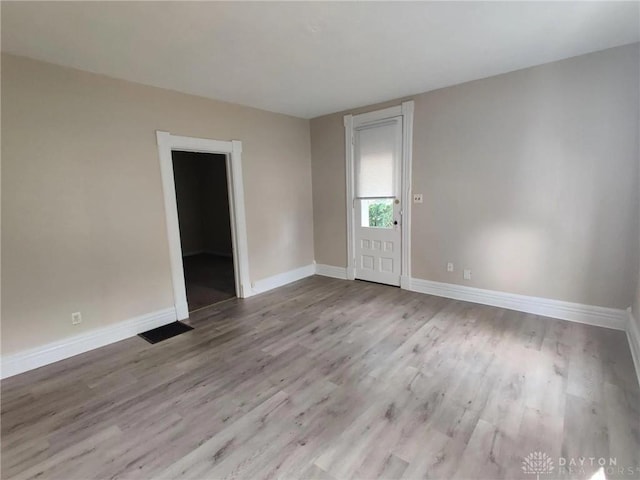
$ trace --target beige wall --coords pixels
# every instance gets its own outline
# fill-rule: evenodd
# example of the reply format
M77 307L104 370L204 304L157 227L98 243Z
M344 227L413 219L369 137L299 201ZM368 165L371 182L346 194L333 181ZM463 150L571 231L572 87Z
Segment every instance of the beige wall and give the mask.
M637 268L638 112L638 44L609 50L416 95L413 150L413 192L424 194L424 203L412 206L412 277L595 305L625 308L632 303ZM314 220L316 262L346 267L346 236L343 114L377 109L378 106L312 119L311 126ZM472 269L472 281L462 280L462 268ZM457 271L448 274L445 267L447 262L454 262Z
M171 306L173 301L160 172L154 131L165 130L175 134L224 140L237 139L243 141L243 163L251 281L310 264L314 258L312 214L309 121L145 86L13 56L2 55L2 289L2 354L6 355ZM72 327L70 317L72 312L82 311L83 323Z

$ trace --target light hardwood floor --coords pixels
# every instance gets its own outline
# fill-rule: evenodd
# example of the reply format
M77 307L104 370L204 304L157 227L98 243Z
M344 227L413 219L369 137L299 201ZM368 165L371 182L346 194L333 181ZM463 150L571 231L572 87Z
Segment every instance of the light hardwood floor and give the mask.
M153 346L136 337L2 381L2 478L60 478L64 479L151 478L292 478L344 479L349 478L537 478L522 471L522 459L534 450L546 453L554 462L554 472L539 478L589 478L598 468L589 464L561 472L558 458L616 458L615 473L610 466L607 477L639 478L640 472L628 468L640 466L640 395L625 333L425 295L374 284L313 277L248 300L233 299L198 313L190 321L197 329Z

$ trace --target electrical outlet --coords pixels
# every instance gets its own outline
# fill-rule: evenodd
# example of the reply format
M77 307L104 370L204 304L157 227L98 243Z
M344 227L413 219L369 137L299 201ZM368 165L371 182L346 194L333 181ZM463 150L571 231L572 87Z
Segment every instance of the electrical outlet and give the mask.
M452 262L448 262L450 263L447 263L447 272L453 272L454 270L454 264Z
M423 203L423 194L420 194L417 193L413 194L413 203Z
M71 316L72 320L72 324L75 325L81 323L82 321L81 313L79 312L73 312Z
M463 276L465 280L471 280L471 270L469 269L465 269L463 273Z

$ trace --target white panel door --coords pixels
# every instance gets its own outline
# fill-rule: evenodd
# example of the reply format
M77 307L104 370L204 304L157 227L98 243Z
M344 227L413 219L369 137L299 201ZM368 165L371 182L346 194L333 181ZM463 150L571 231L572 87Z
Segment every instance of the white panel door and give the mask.
M400 199L402 144L402 117L394 117L385 120L358 126L354 130L354 224L355 278L393 285L400 285L401 267L401 203Z

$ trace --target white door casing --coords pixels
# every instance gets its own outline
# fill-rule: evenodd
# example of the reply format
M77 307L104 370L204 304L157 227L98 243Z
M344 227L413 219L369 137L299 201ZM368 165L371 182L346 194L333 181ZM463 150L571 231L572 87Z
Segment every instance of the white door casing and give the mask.
M229 200L230 216L236 295L241 298L249 297L252 291L250 286L248 246L245 214L241 159L242 145L240 141L224 141L178 136L162 131L157 131L156 135L160 162L165 210L175 308L178 320L185 319L189 316L185 284L174 178L172 158L172 151L182 151L225 154Z
M347 235L348 239L347 278L352 279L356 278L399 286L408 288L410 273L410 225L411 171L413 113L414 101L408 101L401 105L358 115L348 115L344 116L345 134L347 193ZM393 143L395 160L394 183L394 191L390 192L386 189L376 191L374 197L379 198L386 197L385 202L393 202L393 219L397 224L390 228L369 227L367 205L369 192L362 191L362 184L358 184L359 175L358 171L359 153L364 146L366 151L366 142L371 143L372 139L377 142Z

